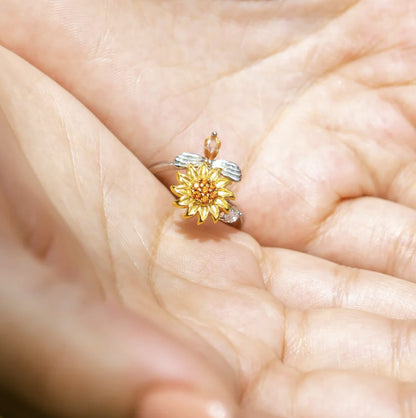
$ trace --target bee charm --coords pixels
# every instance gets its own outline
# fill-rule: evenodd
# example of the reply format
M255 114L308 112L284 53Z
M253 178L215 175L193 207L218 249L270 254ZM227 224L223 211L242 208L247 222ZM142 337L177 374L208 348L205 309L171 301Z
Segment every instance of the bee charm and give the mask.
M186 209L183 217L188 218L198 215L198 225L204 223L210 215L214 223L220 221L231 224L237 222L242 216L242 212L229 201L235 198L233 192L228 189L228 185L241 180L241 171L237 164L231 161L215 159L221 147L221 142L215 131L205 140L204 149L204 156L197 154L185 152L177 156L171 164L179 169L176 176L179 184L170 187L173 194L178 198L174 203L176 207ZM179 171L186 169L185 175Z

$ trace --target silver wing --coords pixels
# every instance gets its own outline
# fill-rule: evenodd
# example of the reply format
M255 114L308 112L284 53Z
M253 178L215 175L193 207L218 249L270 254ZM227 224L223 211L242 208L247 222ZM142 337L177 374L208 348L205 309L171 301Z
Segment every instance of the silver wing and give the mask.
M206 159L200 155L192 153L184 152L176 157L173 163L176 167L181 168L186 168L190 163L197 167L199 167Z
M241 171L237 164L233 162L225 160L213 160L212 163L212 167L215 168L220 168L223 176L228 178L235 182L239 182L240 181L242 176Z
M222 175L230 179L235 182L239 182L242 176L241 171L237 164L233 162L225 160L218 160L214 159L211 163L211 167L221 169ZM192 153L184 152L176 157L173 163L176 167L181 168L187 168L188 164L192 164L198 168L202 163L208 160L201 155Z

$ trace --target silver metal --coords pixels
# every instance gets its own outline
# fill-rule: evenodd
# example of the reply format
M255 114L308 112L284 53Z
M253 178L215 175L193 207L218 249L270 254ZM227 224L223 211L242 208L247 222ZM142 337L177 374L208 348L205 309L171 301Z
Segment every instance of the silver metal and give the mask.
M208 163L212 168L220 168L223 176L228 178L235 182L241 181L242 176L241 171L237 164L233 162L225 160L219 160L215 159L211 161L204 157L198 154L185 152L176 157L172 163L172 164L178 168L186 168L190 163L197 167L197 168L204 162Z
M224 160L219 160L215 159L211 162L211 166L214 168L220 168L221 170L222 175L231 179L232 181L237 182L241 181L242 176L241 171L239 167L236 163L230 161Z
M186 168L190 163L197 167L198 167L207 159L202 156L197 154L185 152L176 157L173 162L174 165L179 168Z
M239 167L236 163L230 161L224 160L219 160L215 159L211 161L204 157L200 155L192 153L184 152L176 157L173 162L164 162L156 163L148 168L154 173L160 172L166 169L175 167L185 169L191 162L197 169L204 161L213 168L220 168L223 176L228 178L235 182L241 181L242 176L241 171Z

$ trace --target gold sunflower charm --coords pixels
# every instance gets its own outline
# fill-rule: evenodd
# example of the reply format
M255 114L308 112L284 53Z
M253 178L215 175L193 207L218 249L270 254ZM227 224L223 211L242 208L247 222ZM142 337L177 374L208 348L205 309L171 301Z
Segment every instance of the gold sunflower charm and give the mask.
M198 225L206 221L210 214L214 223L218 222L221 212L227 214L230 212L230 203L225 199L234 199L235 197L233 193L225 187L232 181L222 176L220 168L210 168L207 162L203 162L198 168L191 163L189 163L186 169L186 175L177 171L177 178L179 185L175 185L171 186L171 190L178 198L173 204L180 208L188 208L183 216L185 219L199 214Z

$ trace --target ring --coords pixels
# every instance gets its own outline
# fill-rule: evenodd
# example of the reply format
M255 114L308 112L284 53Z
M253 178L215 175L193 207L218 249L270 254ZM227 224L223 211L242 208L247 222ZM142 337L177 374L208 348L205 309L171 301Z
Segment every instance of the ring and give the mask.
M186 152L180 154L171 162L158 163L151 166L150 170L154 173L170 168L177 168L176 176L178 184L170 186L170 190L177 198L173 203L175 207L187 210L182 217L189 218L198 215L197 225L204 223L210 216L214 223L221 221L228 224L233 224L240 220L243 214L230 200L235 200L235 195L227 186L242 179L241 171L237 164L231 161L215 159L221 147L221 142L215 130L205 139L204 148L204 156L197 154ZM180 170L187 170L183 174Z

